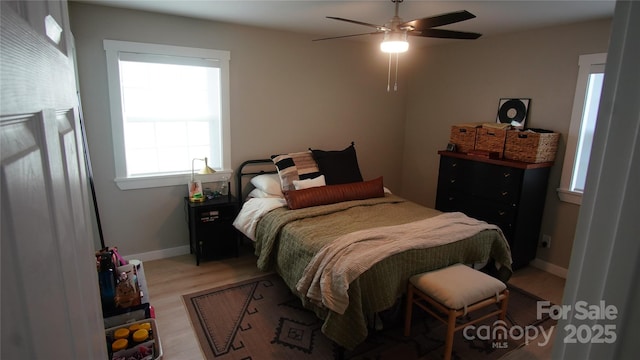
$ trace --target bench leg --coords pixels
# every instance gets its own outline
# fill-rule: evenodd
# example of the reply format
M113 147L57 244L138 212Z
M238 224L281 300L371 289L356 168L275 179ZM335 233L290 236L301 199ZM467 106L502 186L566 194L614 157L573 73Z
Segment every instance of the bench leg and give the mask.
M450 360L452 355L453 342L454 338L454 334L456 326L456 318L457 318L455 310L449 310L448 319L447 331L445 343L444 354L444 360Z
M505 298L502 300L501 305L501 312L499 316L499 319L503 321L504 321L506 316L508 304L509 296L510 294L508 289L506 289L502 292L505 294Z
M404 336L410 336L411 330L411 323L413 303L413 286L409 283L407 291L407 295L405 315L405 321Z

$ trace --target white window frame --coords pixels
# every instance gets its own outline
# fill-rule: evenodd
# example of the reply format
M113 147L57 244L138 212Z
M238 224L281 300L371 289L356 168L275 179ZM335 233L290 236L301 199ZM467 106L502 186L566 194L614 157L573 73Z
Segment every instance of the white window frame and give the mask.
M577 82L573 105L571 120L563 164L560 186L557 190L559 198L563 201L580 205L582 201L582 192L571 190L572 178L577 155L576 153L579 141L582 120L589 77L594 69L603 69L606 62L607 53L599 53L595 54L581 55L579 58L579 69Z
M191 179L191 172L167 175L136 177L128 177L126 168L125 145L119 63L121 53L134 53L184 57L212 60L218 61L220 71L221 120L220 118L222 149L221 160L222 169L216 169L215 174L198 175L198 179L204 183L218 181L228 181L232 174L230 149L231 145L230 126L229 71L230 52L228 51L155 44L110 40L104 40L104 48L106 53L113 145L116 178L114 180L119 188L123 190L180 185L187 184ZM198 161L196 171L205 164ZM208 157L214 157L210 153Z

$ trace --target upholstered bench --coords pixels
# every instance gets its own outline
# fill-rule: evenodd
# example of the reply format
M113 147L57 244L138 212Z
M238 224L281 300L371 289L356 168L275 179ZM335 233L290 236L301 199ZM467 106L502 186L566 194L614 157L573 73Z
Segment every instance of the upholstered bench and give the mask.
M407 295L406 311L404 335L409 337L411 329L412 308L414 304L423 309L448 326L444 351L444 360L450 360L452 351L454 332L467 326L497 315L501 321L505 319L508 302L509 292L503 282L479 271L462 264L457 264L445 268L412 276L409 280ZM500 304L498 309L477 318L456 326L456 319L468 313L488 306L493 304Z

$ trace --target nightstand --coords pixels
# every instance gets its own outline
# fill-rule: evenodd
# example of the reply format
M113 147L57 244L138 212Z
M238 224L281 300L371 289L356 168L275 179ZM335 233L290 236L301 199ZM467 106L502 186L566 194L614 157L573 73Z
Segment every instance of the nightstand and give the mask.
M190 202L187 196L185 201L188 212L188 218L190 247L191 253L195 253L196 257L196 264L199 265L201 258L206 259L221 259L233 256L238 256L238 234L232 224L238 213L238 205L236 199L231 196L222 196L199 202Z

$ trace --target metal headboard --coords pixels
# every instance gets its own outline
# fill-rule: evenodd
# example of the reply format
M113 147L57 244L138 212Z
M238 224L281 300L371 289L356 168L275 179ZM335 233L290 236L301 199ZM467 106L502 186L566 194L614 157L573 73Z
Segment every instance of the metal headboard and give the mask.
M236 187L238 196L237 197L240 207L244 201L244 197L242 194L242 188L243 190L242 181L243 177L251 177L263 174L276 174L277 172L275 165L271 159L256 159L252 160L248 160L244 162L240 165L236 174ZM263 170L255 171L245 170L245 166L250 169L251 167L256 168L259 166L265 166L269 165L273 166L273 170Z

